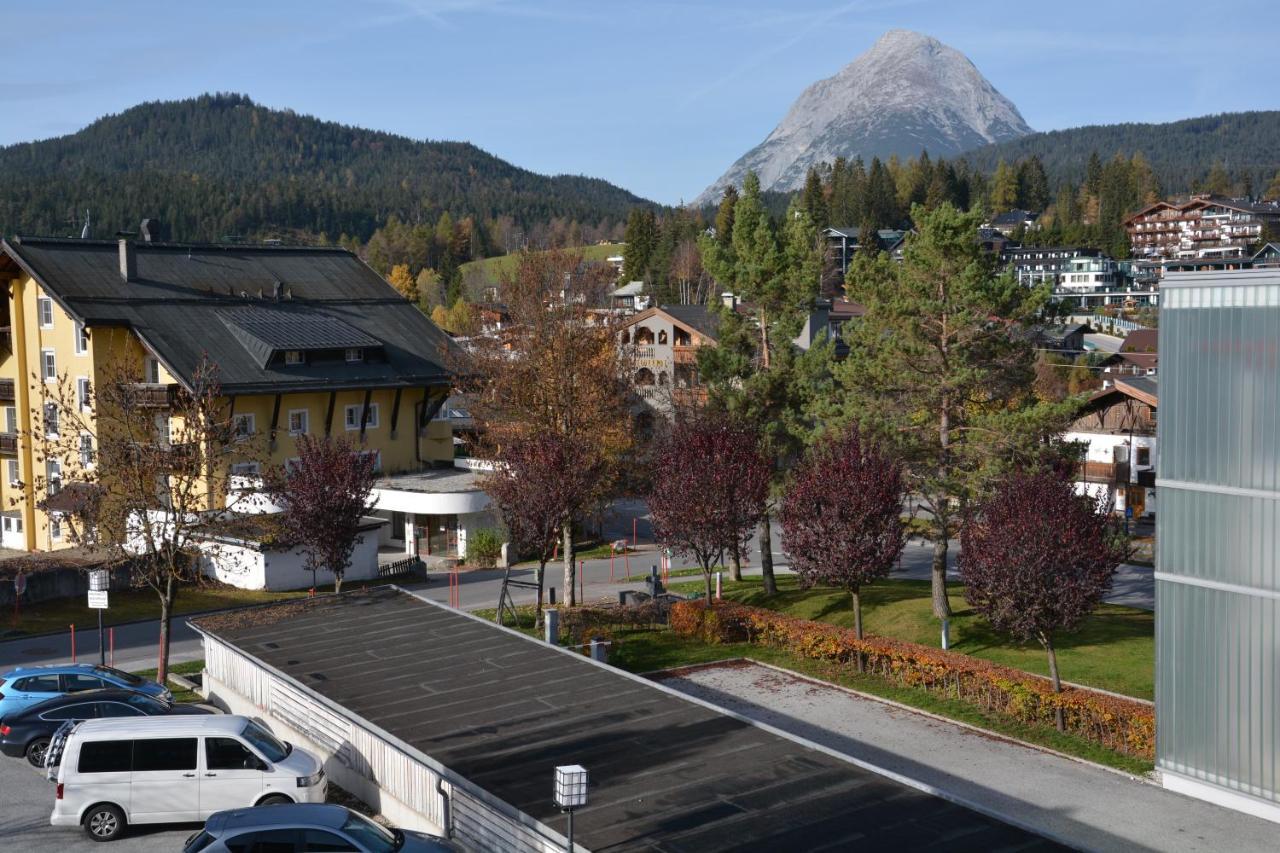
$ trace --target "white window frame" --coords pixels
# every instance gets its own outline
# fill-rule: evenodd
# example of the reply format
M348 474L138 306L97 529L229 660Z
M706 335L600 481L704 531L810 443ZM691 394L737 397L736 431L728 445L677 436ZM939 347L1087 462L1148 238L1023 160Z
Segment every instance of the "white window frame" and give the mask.
M42 408L42 427L47 438L56 438L60 435L61 417L57 403L51 402L45 402Z
M347 363L362 363L365 359L364 348L355 347L353 348L346 348L344 354L344 358Z
M309 431L309 409L296 409L288 411L288 418L287 422L289 435L306 435ZM301 424L300 428L295 429L294 422L295 415L301 415Z
M230 472L231 476L251 477L259 476L261 472L261 467L259 462L241 462L231 464Z
M50 538L54 541L61 541L62 537L62 520L61 513L54 512L49 514L49 522Z
M62 481L62 469L60 461L52 459L46 460L46 490L50 496L60 490Z
M92 403L90 393L91 389L89 377L77 377L77 404L82 412L90 412L92 409Z
M233 416L232 422L233 424L233 435L236 440L245 440L257 434L256 425L256 415L253 413L238 413ZM241 424L247 424L247 429L242 429Z
M87 470L93 468L96 463L96 447L91 433L83 431L80 434L80 439L78 451L81 465Z
M17 411L16 406L6 406L4 413L5 421L4 425L6 434L15 434L18 432L17 419Z
M10 486L15 486L21 482L21 478L19 462L17 459L8 459L6 462L6 469L7 481Z
M347 405L344 410L344 423L346 431L360 431L360 421L363 404ZM368 414L365 425L366 430L379 428L379 403L371 402L368 408ZM351 417L354 411L354 419Z
M53 300L47 296L37 296L37 310L39 327L46 330L54 328L54 321Z
M367 456L372 455L374 459L373 468L373 473L381 472L382 468L381 455L381 451L376 449L370 450L360 450L356 451L358 456Z
M51 348L43 348L41 351L41 369L44 382L49 383L56 382L57 376L56 351Z
M300 350L285 350L284 364L289 365L302 365L306 363L305 353Z
M82 356L88 354L88 339L86 327L81 321L75 321L75 355Z
M160 384L160 364L158 359L149 355L144 358L144 384Z

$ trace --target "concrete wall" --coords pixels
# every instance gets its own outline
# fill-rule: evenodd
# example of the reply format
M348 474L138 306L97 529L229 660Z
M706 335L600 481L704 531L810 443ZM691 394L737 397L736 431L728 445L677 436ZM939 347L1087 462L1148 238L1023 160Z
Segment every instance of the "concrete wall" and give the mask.
M302 549L262 551L253 546L218 543L204 543L200 546L202 552L201 569L204 574L221 582L244 589L267 590L309 589L313 583L312 573L304 567L306 559ZM377 578L379 531L367 531L359 537L343 579L348 581L365 580ZM320 584L333 584L333 575L328 572L318 572L314 580Z

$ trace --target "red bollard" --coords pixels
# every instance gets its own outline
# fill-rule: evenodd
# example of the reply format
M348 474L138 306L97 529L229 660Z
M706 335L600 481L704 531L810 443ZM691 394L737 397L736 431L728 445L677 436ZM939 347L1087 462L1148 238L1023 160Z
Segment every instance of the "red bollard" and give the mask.
M610 581L611 583L615 581L615 573L614 569L615 561L615 551L612 543L611 542L610 551Z
M76 652L75 629L75 625L71 623L70 628L71 660L73 664L76 662Z
M108 628L109 642L109 665L114 667L114 627Z

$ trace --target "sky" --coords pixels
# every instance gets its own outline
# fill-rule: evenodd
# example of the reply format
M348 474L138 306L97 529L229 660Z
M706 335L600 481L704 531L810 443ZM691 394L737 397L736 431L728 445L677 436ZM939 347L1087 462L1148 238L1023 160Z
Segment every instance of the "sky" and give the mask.
M1268 72L1280 10L1277 0L1073 0L1027 0L1002 6L949 0L655 0L225 0L168 4L59 0L0 0L0 16L9 49L0 100L0 145L72 133L97 118L144 101L180 99L214 91L245 93L261 104L421 139L467 140L528 170L601 177L647 198L669 204L694 198L744 152L765 138L806 85L837 72L891 28L923 31L966 54L1037 131L1124 121L1166 121L1219 112L1280 108L1280 92Z

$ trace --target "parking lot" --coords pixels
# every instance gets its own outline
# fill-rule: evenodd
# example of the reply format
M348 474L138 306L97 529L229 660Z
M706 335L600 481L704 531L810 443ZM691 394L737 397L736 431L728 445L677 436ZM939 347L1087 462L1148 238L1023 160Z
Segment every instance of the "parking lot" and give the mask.
M0 850L22 853L55 850L61 853L103 853L111 850L143 853L180 851L186 838L199 829L200 823L166 826L147 826L132 828L126 836L115 842L106 844L91 841L80 828L50 826L49 820L54 798L54 785L45 779L43 773L30 766L25 760L0 756Z

